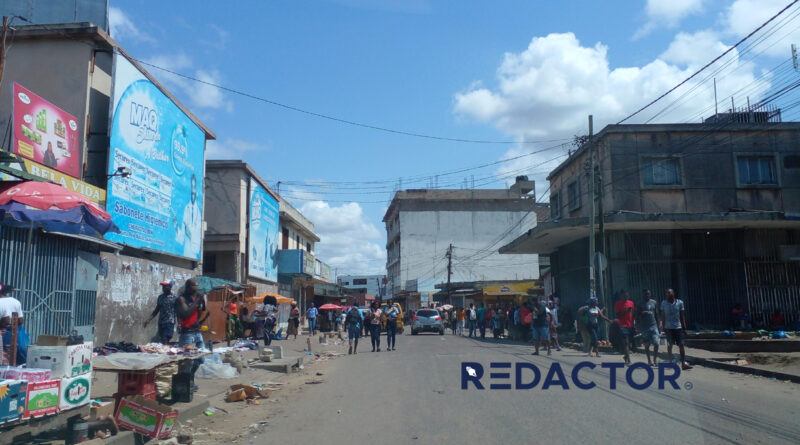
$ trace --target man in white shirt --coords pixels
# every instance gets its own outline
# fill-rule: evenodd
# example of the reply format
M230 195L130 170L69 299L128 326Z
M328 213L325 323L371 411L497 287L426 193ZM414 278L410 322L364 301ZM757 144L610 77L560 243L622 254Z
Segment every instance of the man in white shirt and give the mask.
M11 330L12 318L13 313L17 313L18 319L17 352L17 365L22 364L26 362L27 350L29 338L23 327L23 311L21 301L8 295L15 289L11 286L0 283L0 331L2 331L3 343L5 348L10 347L12 334Z
M190 181L191 189L190 201L184 209L182 223L178 228L176 239L184 244L184 256L191 258L199 257L201 238L200 234L202 225L202 214L197 199L197 180L195 175L193 174Z

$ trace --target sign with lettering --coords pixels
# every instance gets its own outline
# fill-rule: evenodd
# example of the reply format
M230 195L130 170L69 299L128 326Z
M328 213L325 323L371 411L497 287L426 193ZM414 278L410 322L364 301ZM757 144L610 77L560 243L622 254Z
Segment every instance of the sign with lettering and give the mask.
M76 118L17 83L13 83L13 125L14 131L13 152L27 159L35 161L48 167L76 178L81 178L81 152L78 143L78 134L79 126Z
M202 235L205 133L183 111L124 56L114 53L113 72L111 132L108 170L111 177L108 184L107 210L122 233L106 233L106 239L137 248L146 248L196 260L201 258Z

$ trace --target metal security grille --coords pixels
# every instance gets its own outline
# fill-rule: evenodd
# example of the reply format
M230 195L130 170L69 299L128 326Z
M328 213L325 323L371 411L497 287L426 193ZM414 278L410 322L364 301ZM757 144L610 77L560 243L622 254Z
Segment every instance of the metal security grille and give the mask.
M94 325L96 291L75 291L75 274L78 251L77 246L78 242L72 239L43 233L39 231L0 226L0 280L17 288L14 295L22 303L25 321L25 327L33 343L41 334L66 335L76 326Z

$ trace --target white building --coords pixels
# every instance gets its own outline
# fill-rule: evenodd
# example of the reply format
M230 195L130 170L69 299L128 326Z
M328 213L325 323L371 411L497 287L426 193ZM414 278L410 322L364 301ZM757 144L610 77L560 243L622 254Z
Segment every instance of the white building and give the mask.
M337 278L337 283L341 286L355 293L364 293L373 295L377 297L382 297L386 295L385 275L342 275Z
M498 249L537 224L537 211L544 217L549 211L546 204L536 204L533 181L521 176L509 189L471 189L461 190L423 189L399 191L395 195L383 219L387 232L387 259L388 295L394 295L402 291L414 292L432 291L435 284L447 281L448 249L452 243L452 282L473 281L539 279L539 260L537 255L499 255Z

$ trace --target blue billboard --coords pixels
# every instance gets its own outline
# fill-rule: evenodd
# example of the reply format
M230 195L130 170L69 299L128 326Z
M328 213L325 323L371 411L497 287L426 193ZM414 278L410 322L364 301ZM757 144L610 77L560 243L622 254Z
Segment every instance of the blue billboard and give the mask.
M279 214L279 203L274 197L255 181L251 178L250 182L249 223L249 253L248 272L250 276L277 282L278 266L277 256L278 248Z
M107 192L107 210L122 233L106 235L107 239L133 247L149 249L199 261L202 254L202 236L205 133L170 99L123 56L115 53L113 64L112 111L108 171L110 176ZM130 172L129 176L121 176L120 172Z

